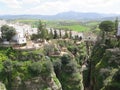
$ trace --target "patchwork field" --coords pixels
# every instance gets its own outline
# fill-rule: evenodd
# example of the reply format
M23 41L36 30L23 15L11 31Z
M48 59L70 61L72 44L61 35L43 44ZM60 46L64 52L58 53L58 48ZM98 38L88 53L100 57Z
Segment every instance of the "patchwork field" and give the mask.
M71 25L69 26L60 26L57 28L63 28L64 29L76 31L81 32L89 31L91 29L85 26L79 25Z
M86 23L84 23L76 21L50 21L42 20L42 22L46 23L46 26L52 28L56 28L60 29L71 30L81 32L87 32L93 30L91 31L95 30L98 30L97 25L100 23L96 21L84 22ZM29 24L33 26L31 27L37 27L38 23L39 20L35 19L19 19L15 21L22 23L27 24Z

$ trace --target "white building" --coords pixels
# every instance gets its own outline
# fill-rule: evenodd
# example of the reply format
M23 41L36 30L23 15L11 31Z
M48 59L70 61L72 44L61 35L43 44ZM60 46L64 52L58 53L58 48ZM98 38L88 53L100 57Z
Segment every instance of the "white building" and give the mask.
M3 24L4 25L8 23L4 20L0 20L0 28Z
M84 35L82 34L84 33L73 31L71 31L72 35L73 38L75 38L75 36L82 37L82 39ZM65 30L63 30L65 29L61 30L61 35L64 36L65 34ZM60 30L58 29L56 29L57 34L59 35L60 34ZM54 30L55 29L51 28L53 33L54 35ZM50 28L47 28L48 32L50 32ZM68 35L70 32L70 31L67 31Z
M82 37L83 39L83 33L75 32L77 31L72 31L72 37L79 36L77 37Z
M2 37L1 26L0 28L0 39Z
M27 43L26 36L25 38L25 33L23 27L20 26L16 24L7 24L10 26L14 27L16 31L16 35L13 36L12 39L14 41L18 44L23 44Z
M8 23L4 20L0 20L0 29L1 27L2 26L6 24L9 26L10 26L14 27L16 31L16 35L12 37L12 40L16 42L18 43L16 44L22 44L27 43L26 37L32 35L33 34L37 34L37 28L33 28L29 25L27 25L19 23ZM1 29L0 31L0 38L2 36Z
M36 28L31 28L27 31L29 35L36 34L38 33L38 29Z
M23 44L27 43L27 41L24 34L20 32L17 32L15 36L13 36L12 40L16 41L18 45L19 44Z
M120 36L120 22L118 26L117 36Z
M16 31L16 35L14 36L13 36L12 40L16 41L18 45L19 44L22 44L27 43L27 39L26 38L31 36L33 34L37 34L37 28L32 28L32 27L28 25L16 24L9 24L9 26L13 26L14 27Z

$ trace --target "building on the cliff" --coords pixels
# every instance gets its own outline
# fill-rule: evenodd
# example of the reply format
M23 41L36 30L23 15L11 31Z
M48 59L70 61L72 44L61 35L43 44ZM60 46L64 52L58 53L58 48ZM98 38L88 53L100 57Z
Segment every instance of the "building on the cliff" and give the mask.
M8 23L4 20L0 20L0 28L3 24L4 25Z
M12 41L15 41L17 45L18 44L23 44L27 43L27 39L29 38L30 40L30 36L33 34L37 34L37 28L33 28L29 25L17 23L13 24L14 23L7 23L8 26L10 26L14 27L16 31L16 36L15 34L12 38ZM6 23L2 21L0 21L0 28L1 28L2 25L6 24ZM2 34L0 29L0 37L1 38L2 38ZM1 23L3 22L4 24Z
M120 23L119 23L117 32L117 36L120 37Z
M12 39L14 42L15 40L17 44L23 44L27 43L27 41L24 34L19 32L17 32L15 36L14 35Z
M26 40L24 28L19 25L9 24L9 26L11 26L15 28L16 32L16 33L12 38L12 40L16 42L16 44L24 44L28 42Z
M0 38L2 38L2 33L0 29Z

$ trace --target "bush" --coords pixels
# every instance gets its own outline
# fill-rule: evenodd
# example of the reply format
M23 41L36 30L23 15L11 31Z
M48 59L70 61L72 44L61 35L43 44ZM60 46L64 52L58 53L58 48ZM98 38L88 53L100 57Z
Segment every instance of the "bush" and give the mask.
M61 60L57 59L53 64L55 72L57 76L60 74L62 65Z
M28 68L29 73L33 76L37 76L41 75L44 76L48 76L52 73L53 69L53 67L51 61L44 60L46 61L36 62L32 63Z
M42 65L42 72L41 72L43 76L48 76L52 73L53 69L53 65L52 65L51 61L44 61Z
M11 61L10 60L6 60L6 62L5 60L3 64L4 68L4 71L7 73L11 72L13 70L13 66Z
M36 76L40 75L41 71L42 71L42 67L40 63L41 62L35 62L31 64L28 68L28 70L32 76Z
M61 58L63 66L64 65L68 64L71 60L71 57L68 55L63 55Z
M118 82L120 83L120 68L115 74L113 77L113 81Z
M76 55L79 50L78 49L76 46L69 46L68 49L73 55Z
M66 72L70 74L76 73L78 71L77 66L77 64L73 61L71 61L71 62L67 64L65 68L66 68Z
M40 37L36 34L33 34L31 37L31 40L36 40Z

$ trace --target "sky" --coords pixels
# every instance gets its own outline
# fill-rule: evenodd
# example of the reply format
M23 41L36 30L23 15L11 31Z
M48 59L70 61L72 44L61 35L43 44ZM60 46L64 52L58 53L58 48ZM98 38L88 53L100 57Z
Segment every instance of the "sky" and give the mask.
M37 14L38 15L53 15L63 12L73 11L78 12L90 12L103 13L120 14L120 0L0 0L0 15L4 15L8 14L13 15L29 14L33 15Z

